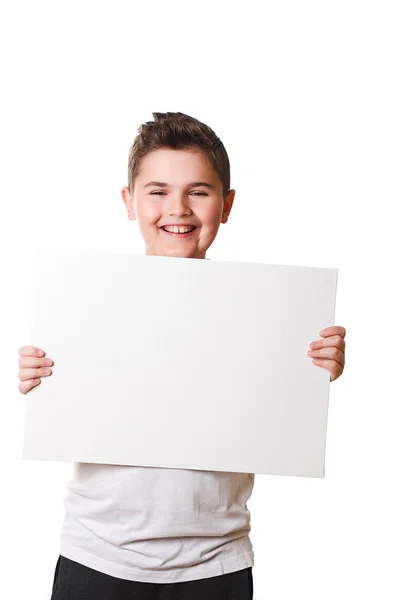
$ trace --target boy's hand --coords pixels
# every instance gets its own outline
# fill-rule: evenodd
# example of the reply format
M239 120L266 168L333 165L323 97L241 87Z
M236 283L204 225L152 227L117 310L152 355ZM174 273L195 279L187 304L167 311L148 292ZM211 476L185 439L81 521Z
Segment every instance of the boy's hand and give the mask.
M342 374L345 363L345 343L344 338L346 334L345 328L340 326L331 326L319 332L319 334L323 339L310 343L311 350L307 352L310 357L315 357L313 363L321 367L328 369L331 375L330 381L334 381Z
M19 357L20 355L19 365L20 369L18 375L21 382L18 387L20 392L24 394L27 394L31 388L41 383L40 377L50 375L52 371L49 367L54 362L50 359L45 357L45 353L41 350L35 347L30 346L26 346L19 349Z

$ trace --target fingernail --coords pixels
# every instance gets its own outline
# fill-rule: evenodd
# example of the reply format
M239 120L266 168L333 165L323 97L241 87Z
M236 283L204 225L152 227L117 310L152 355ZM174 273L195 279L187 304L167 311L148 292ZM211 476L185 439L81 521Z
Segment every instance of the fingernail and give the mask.
M38 350L37 353L38 356L43 356L44 354L44 352L40 350Z

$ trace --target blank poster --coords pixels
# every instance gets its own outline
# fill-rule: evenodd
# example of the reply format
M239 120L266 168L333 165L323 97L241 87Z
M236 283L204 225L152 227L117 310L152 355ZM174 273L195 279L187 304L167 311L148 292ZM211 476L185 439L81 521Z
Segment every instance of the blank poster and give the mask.
M330 373L314 364L307 354L311 340L319 339L319 330L334 324L337 277L337 269L68 250L35 251L31 342L54 360L53 374L27 394L23 458L49 460L318 477L324 476Z

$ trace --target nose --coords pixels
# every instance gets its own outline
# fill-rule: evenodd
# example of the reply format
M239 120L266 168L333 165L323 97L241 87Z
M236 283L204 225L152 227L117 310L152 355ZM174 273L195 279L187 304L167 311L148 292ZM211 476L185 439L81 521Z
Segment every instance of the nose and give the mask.
M169 195L166 209L169 215L181 216L186 216L192 214L186 194L177 192L177 193Z

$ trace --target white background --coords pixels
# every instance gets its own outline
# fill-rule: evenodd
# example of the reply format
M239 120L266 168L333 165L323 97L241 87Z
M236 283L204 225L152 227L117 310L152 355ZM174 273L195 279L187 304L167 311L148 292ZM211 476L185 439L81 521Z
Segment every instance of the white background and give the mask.
M339 268L335 324L346 326L347 362L343 376L331 384L325 479L258 476L249 506L252 517L252 539L256 555L254 600L315 600L399 598L399 497L397 482L400 453L398 364L399 360L398 280L399 138L399 3L384 1L289 2L282 0L273 2L120 2L4 2L0 11L1 77L1 188L0 251L1 268L0 357L3 411L1 421L1 594L8 599L49 599L57 556L65 487L73 472L70 464L21 461L24 408L29 398L18 393L18 348L29 343L30 276L27 259L36 245L117 251L144 251L136 223L129 221L119 192L126 180L128 150L141 123L151 119L151 111L183 111L210 125L224 142L231 160L233 188L237 190L233 213L208 254L209 258Z

